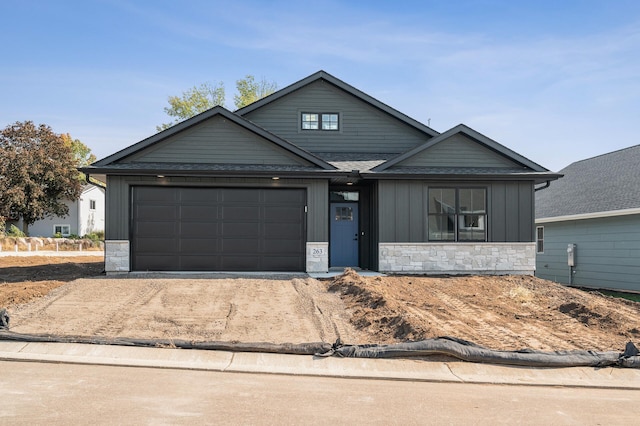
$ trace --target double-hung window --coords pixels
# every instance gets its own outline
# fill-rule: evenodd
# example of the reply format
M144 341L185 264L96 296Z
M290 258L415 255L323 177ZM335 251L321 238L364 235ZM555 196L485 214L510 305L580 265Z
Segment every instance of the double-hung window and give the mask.
M339 130L339 113L317 113L303 112L301 115L301 126L302 130L312 130L335 131Z
M429 241L487 241L487 229L486 188L429 188L428 211L428 234Z

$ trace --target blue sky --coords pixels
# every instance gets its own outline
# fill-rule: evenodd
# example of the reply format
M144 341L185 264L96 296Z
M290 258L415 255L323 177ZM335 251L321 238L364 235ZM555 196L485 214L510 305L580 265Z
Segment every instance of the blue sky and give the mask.
M235 81L249 74L276 81L281 88L322 69L442 133L461 122L555 172L575 161L640 143L635 128L640 119L640 4L637 0L441 1L204 1L138 1L118 0L90 1L3 0L0 4L1 65L0 70L0 129L16 121L30 120L50 125L57 133L68 133L86 143L100 159L155 133L155 126L170 120L163 111L168 98L203 82L223 82L227 89L227 105L232 108Z

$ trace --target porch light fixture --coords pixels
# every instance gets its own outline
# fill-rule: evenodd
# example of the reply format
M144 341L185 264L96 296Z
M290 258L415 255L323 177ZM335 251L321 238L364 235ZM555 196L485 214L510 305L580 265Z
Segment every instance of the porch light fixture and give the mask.
M162 175L157 175L157 178L163 178L166 176Z
M272 180L278 180L281 178L277 177L272 177Z

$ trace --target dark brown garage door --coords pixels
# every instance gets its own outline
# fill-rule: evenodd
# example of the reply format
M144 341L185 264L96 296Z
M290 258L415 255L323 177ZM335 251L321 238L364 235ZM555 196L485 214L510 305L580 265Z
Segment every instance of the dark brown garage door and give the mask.
M196 188L190 187L141 187L132 188L132 270L140 271L305 271L305 189Z

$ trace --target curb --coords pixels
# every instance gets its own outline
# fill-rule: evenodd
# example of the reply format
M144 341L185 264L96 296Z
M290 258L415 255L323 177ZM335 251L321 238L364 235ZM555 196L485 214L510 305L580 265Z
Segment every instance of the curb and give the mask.
M351 358L325 358L301 355L289 355L279 354L135 347L65 343L33 343L0 341L0 360L7 361L64 363L128 367L159 368L261 374L271 374L381 380L391 380L532 386L544 386L640 390L640 370L633 369L577 367L565 368L532 368L469 363L461 361L431 361L427 359L373 359Z

